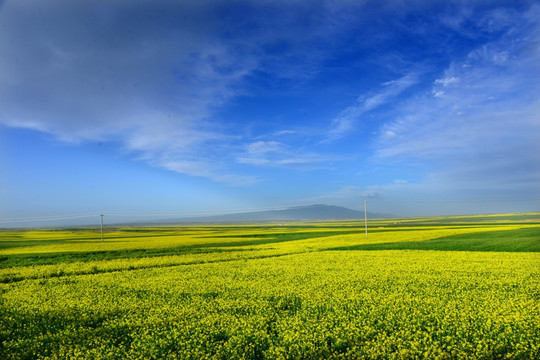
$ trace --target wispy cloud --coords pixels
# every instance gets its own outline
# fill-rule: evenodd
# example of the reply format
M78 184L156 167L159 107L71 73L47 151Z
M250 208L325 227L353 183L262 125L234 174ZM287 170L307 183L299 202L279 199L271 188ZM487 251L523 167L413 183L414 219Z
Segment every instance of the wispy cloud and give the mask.
M0 58L0 124L50 133L63 141L77 142L115 140L149 163L183 173L217 180L235 178L213 155L201 155L201 148L219 148L230 155L228 162L232 164L239 145L250 139L238 140L237 123L226 123L215 117L221 107L236 96L245 94L245 79L257 71L263 71L277 79L305 80L317 74L322 64L330 55L329 47L337 47L332 35L340 30L339 23L322 8L306 3L283 4L239 2L232 11L221 1L175 2L162 1L116 2L97 1L68 4L62 0L54 0L37 12L34 0L9 2L2 10L0 26L0 51L8 56ZM250 152L242 161L246 163L303 164L317 161L311 156L290 154L279 159L258 159ZM266 16L266 11L275 12L277 16ZM291 134L291 129L275 135ZM215 169L209 172L198 170L203 168Z
M272 141L258 141L245 145L245 151L237 157L237 163L260 166L281 167L290 167L301 168L307 166L311 166L322 163L328 160L326 156L324 156L312 153L305 153L295 149L283 143Z
M139 158L151 164L189 175L206 177L216 181L248 183L244 177L231 173L226 163L233 164L235 153L242 142L234 123L229 124L215 117L221 106L237 95L244 94L244 79L257 69L262 68L278 77L304 78L308 75L300 71L307 60L298 47L310 46L318 36L329 36L323 32L313 35L305 31L290 31L298 25L293 17L280 20L276 27L262 26L252 17L243 18L238 27L254 27L252 31L233 29L226 23L221 23L215 2L211 1L194 4L164 2L159 6L149 6L149 2L128 3L122 2L108 4L102 8L91 2L83 2L68 6L58 0L57 5L44 8L42 16L32 10L32 2L21 1L3 9L0 36L3 52L11 55L2 59L0 70L0 124L51 133L63 141L77 142L116 140ZM314 156L296 154L290 149L274 150L269 158L256 158L262 154L251 148L240 162L254 164L292 165L317 162ZM312 53L310 57L311 69L306 73L314 73L320 54ZM276 62L284 52L293 57L298 56L298 61ZM256 13L262 10L247 1L241 5ZM271 49L284 42L291 44L289 51ZM222 27L235 33L228 37L221 36ZM284 130L275 136L293 134L292 130ZM221 150L218 155L207 149Z
M534 5L526 14L513 14L516 18L500 20L500 14L492 21L505 23L506 35L497 40L487 43L472 51L462 61L454 61L446 71L433 81L432 88L421 97L411 99L398 109L399 115L381 128L377 154L379 160L416 158L435 162L433 178L463 187L480 188L493 184L507 188L523 185L532 186L538 191L540 182L539 166L540 162L540 143L537 138L540 131L540 67L540 51L537 45L540 40L540 7ZM490 23L489 14L484 22ZM492 27L502 28L492 23Z
M276 132L272 135L276 136L289 135L296 134L297 132L293 130L281 130Z
M362 115L378 107L386 104L405 90L418 82L418 75L414 73L410 73L398 79L383 83L379 92L365 96L361 96L357 99L357 103L341 111L332 121L331 128L328 133L326 141L334 140L345 136L351 133Z
M250 186L260 181L255 176L245 176L225 173L220 169L208 165L214 162L204 162L199 159L193 160L183 160L187 156L176 156L171 159L164 156L158 159L153 159L150 163L153 165L177 172L194 176L203 177L218 182L229 184L235 186Z
M36 12L32 2L23 1L9 4L3 9L0 36L2 52L11 55L0 60L0 123L10 126L26 128L51 133L61 140L73 142L115 140L124 144L125 149L138 153L149 163L187 174L207 177L220 181L231 176L195 169L217 167L207 163L211 159L204 156L196 157L202 147L219 142L228 143L227 129L210 119L216 109L238 93L236 87L255 66L254 58L240 53L233 41L213 41L216 29L208 19L211 4L166 3L153 7L144 2L132 3L119 2L98 5L92 2L81 2L67 6L64 1L56 1L56 6L50 5ZM171 162L159 159L177 157L172 163L191 165L171 166Z
M264 180L248 174L255 169L257 176L273 176L269 168L316 169L337 165L340 174L353 174L356 163L368 157L375 145L378 161L399 163L403 159L415 159L434 164L431 179L469 183L474 179L500 180L509 186L516 181L537 182L538 145L539 81L539 7L532 4L528 12L494 4L492 11L477 11L477 3L452 2L448 7L417 2L352 2L348 1L298 2L204 0L200 1L80 1L52 0L38 11L37 0L7 1L0 13L0 53L8 55L0 57L0 124L50 133L63 142L116 141L135 159L160 168L229 184L245 185ZM371 138L372 131L389 118L394 119L381 127L374 145ZM367 188L343 188L342 193L362 194ZM314 182L329 181L336 174L325 174ZM343 93L361 95L343 103ZM375 119L364 133L363 118ZM515 158L525 171L514 171ZM441 64L450 64L446 70L440 72ZM352 86L346 77L357 78ZM427 87L425 81L435 72Z

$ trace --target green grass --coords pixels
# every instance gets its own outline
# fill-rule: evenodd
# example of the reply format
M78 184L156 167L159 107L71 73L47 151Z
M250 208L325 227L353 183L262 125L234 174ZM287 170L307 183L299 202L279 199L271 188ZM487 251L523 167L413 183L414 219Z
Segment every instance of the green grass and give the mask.
M529 228L521 228L509 230L498 230L477 232L447 236L424 241L399 241L386 243L372 244L363 244L333 248L333 250L427 250L450 251L485 251L508 252L540 252L540 227L531 227Z
M271 225L154 227L142 228L108 228L102 244L97 229L0 230L0 359L341 359L538 359L540 353L540 213L460 217L372 220L367 239L361 221L344 221Z

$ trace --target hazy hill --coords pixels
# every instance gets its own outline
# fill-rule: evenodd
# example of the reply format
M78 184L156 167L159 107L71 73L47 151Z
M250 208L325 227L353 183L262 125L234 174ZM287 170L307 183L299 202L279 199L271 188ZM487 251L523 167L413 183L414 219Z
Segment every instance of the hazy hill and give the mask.
M292 207L287 209L239 213L220 215L166 220L166 222L235 222L280 221L322 220L364 219L364 211L358 211L343 207L318 204L319 205ZM368 218L385 218L392 217L391 215L374 213L368 212Z

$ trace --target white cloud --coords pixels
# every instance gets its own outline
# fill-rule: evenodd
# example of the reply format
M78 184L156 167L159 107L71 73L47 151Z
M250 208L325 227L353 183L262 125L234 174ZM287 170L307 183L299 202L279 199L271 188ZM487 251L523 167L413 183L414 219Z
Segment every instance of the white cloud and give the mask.
M297 132L293 130L280 130L282 131L278 131L273 134L275 136L289 135L296 134Z
M434 97L443 97L445 93L446 92L439 90L434 90L436 89L432 90L432 93Z
M440 84L445 87L449 86L450 85L455 84L459 82L458 78L452 76L450 77L443 78L439 79L436 79L434 83L437 85Z
M360 117L365 113L387 103L400 94L405 90L418 82L418 75L415 73L410 73L398 79L383 83L380 92L366 96L361 96L357 99L357 103L340 112L332 121L331 128L328 132L327 141L331 141L348 135L355 127Z
M229 129L210 120L214 110L239 92L237 85L255 67L254 57L242 54L233 40L214 41L216 27L208 18L210 2L202 2L195 4L162 2L161 6L149 6L148 2L126 3L77 2L69 5L64 1L54 1L39 9L30 1L7 2L0 15L0 51L6 55L0 61L0 124L45 132L55 135L58 139L71 142L116 140L147 162L186 174L206 177L219 181L234 178L212 164L215 159L200 152L203 147L220 143L221 147L230 142ZM159 160L176 156L173 162ZM202 168L215 169L207 173Z
M314 75L331 51L318 45L335 46L333 36L343 25L319 7L301 3L289 3L290 11L283 11L284 4L264 3L263 10L276 11L287 16L249 17L231 12L227 21L221 18L216 4L224 5L222 1L173 2L167 1L103 1L70 2L63 0L53 0L43 7L33 0L7 1L0 13L0 53L9 55L0 57L0 124L50 133L60 140L74 142L115 140L150 163L161 165L159 159L176 157L172 164L197 163L197 166L164 166L175 171L214 179L225 178L227 170L213 163L219 159L207 154L201 155L201 149L218 147L228 154L237 152L239 138L235 124L226 124L214 117L220 107L239 94L244 94L244 79L257 68L277 78L306 79ZM316 156L289 154L278 159L267 160L273 163L292 164L317 162ZM299 10L305 8L314 21L308 25L298 21ZM285 43L289 50L275 53L265 50ZM257 13L261 11L259 4L248 2L242 4ZM199 167L214 168L211 174L195 169ZM256 159L252 154L246 162L266 161ZM275 135L293 134L292 130L285 130Z
M294 166L302 166L311 165L327 161L327 157L311 153L304 153L296 150L285 144L274 141L259 141L245 145L245 151L238 156L236 160L238 163L259 166L264 166L281 167L285 166L289 167Z
M185 174L207 178L211 180L236 186L248 186L258 182L259 180L253 176L244 176L229 174L223 174L223 172L218 169L208 166L208 163L197 160L192 161L184 160L168 159L165 157L161 159L154 159L150 164L173 171Z
M381 161L401 159L422 159L433 163L432 179L464 188L477 189L498 187L507 189L520 188L539 191L540 177L540 143L537 138L540 133L540 72L540 50L536 45L540 39L540 7L532 7L529 13L521 15L522 21L511 21L516 26L508 30L507 35L496 41L484 45L473 51L461 62L454 62L439 79L434 81L431 91L422 97L413 98L399 108L395 119L381 127L378 143L377 157ZM530 13L537 14L534 21ZM503 62L500 55L505 53Z
M405 180L396 179L395 181L394 179L394 184L397 185L405 185L409 183L407 182L409 181Z
M247 145L247 150L248 154L255 155L262 155L271 152L280 152L284 150L284 146L282 144L275 141L259 141Z

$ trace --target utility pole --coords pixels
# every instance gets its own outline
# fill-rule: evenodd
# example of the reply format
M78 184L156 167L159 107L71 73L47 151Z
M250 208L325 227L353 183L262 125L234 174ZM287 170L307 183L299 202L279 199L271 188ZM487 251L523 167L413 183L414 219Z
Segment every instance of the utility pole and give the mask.
M368 236L367 219L367 200L364 200L364 204L365 218L365 233L366 237Z
M103 216L105 216L101 213L100 215L101 219L101 242L103 242Z

